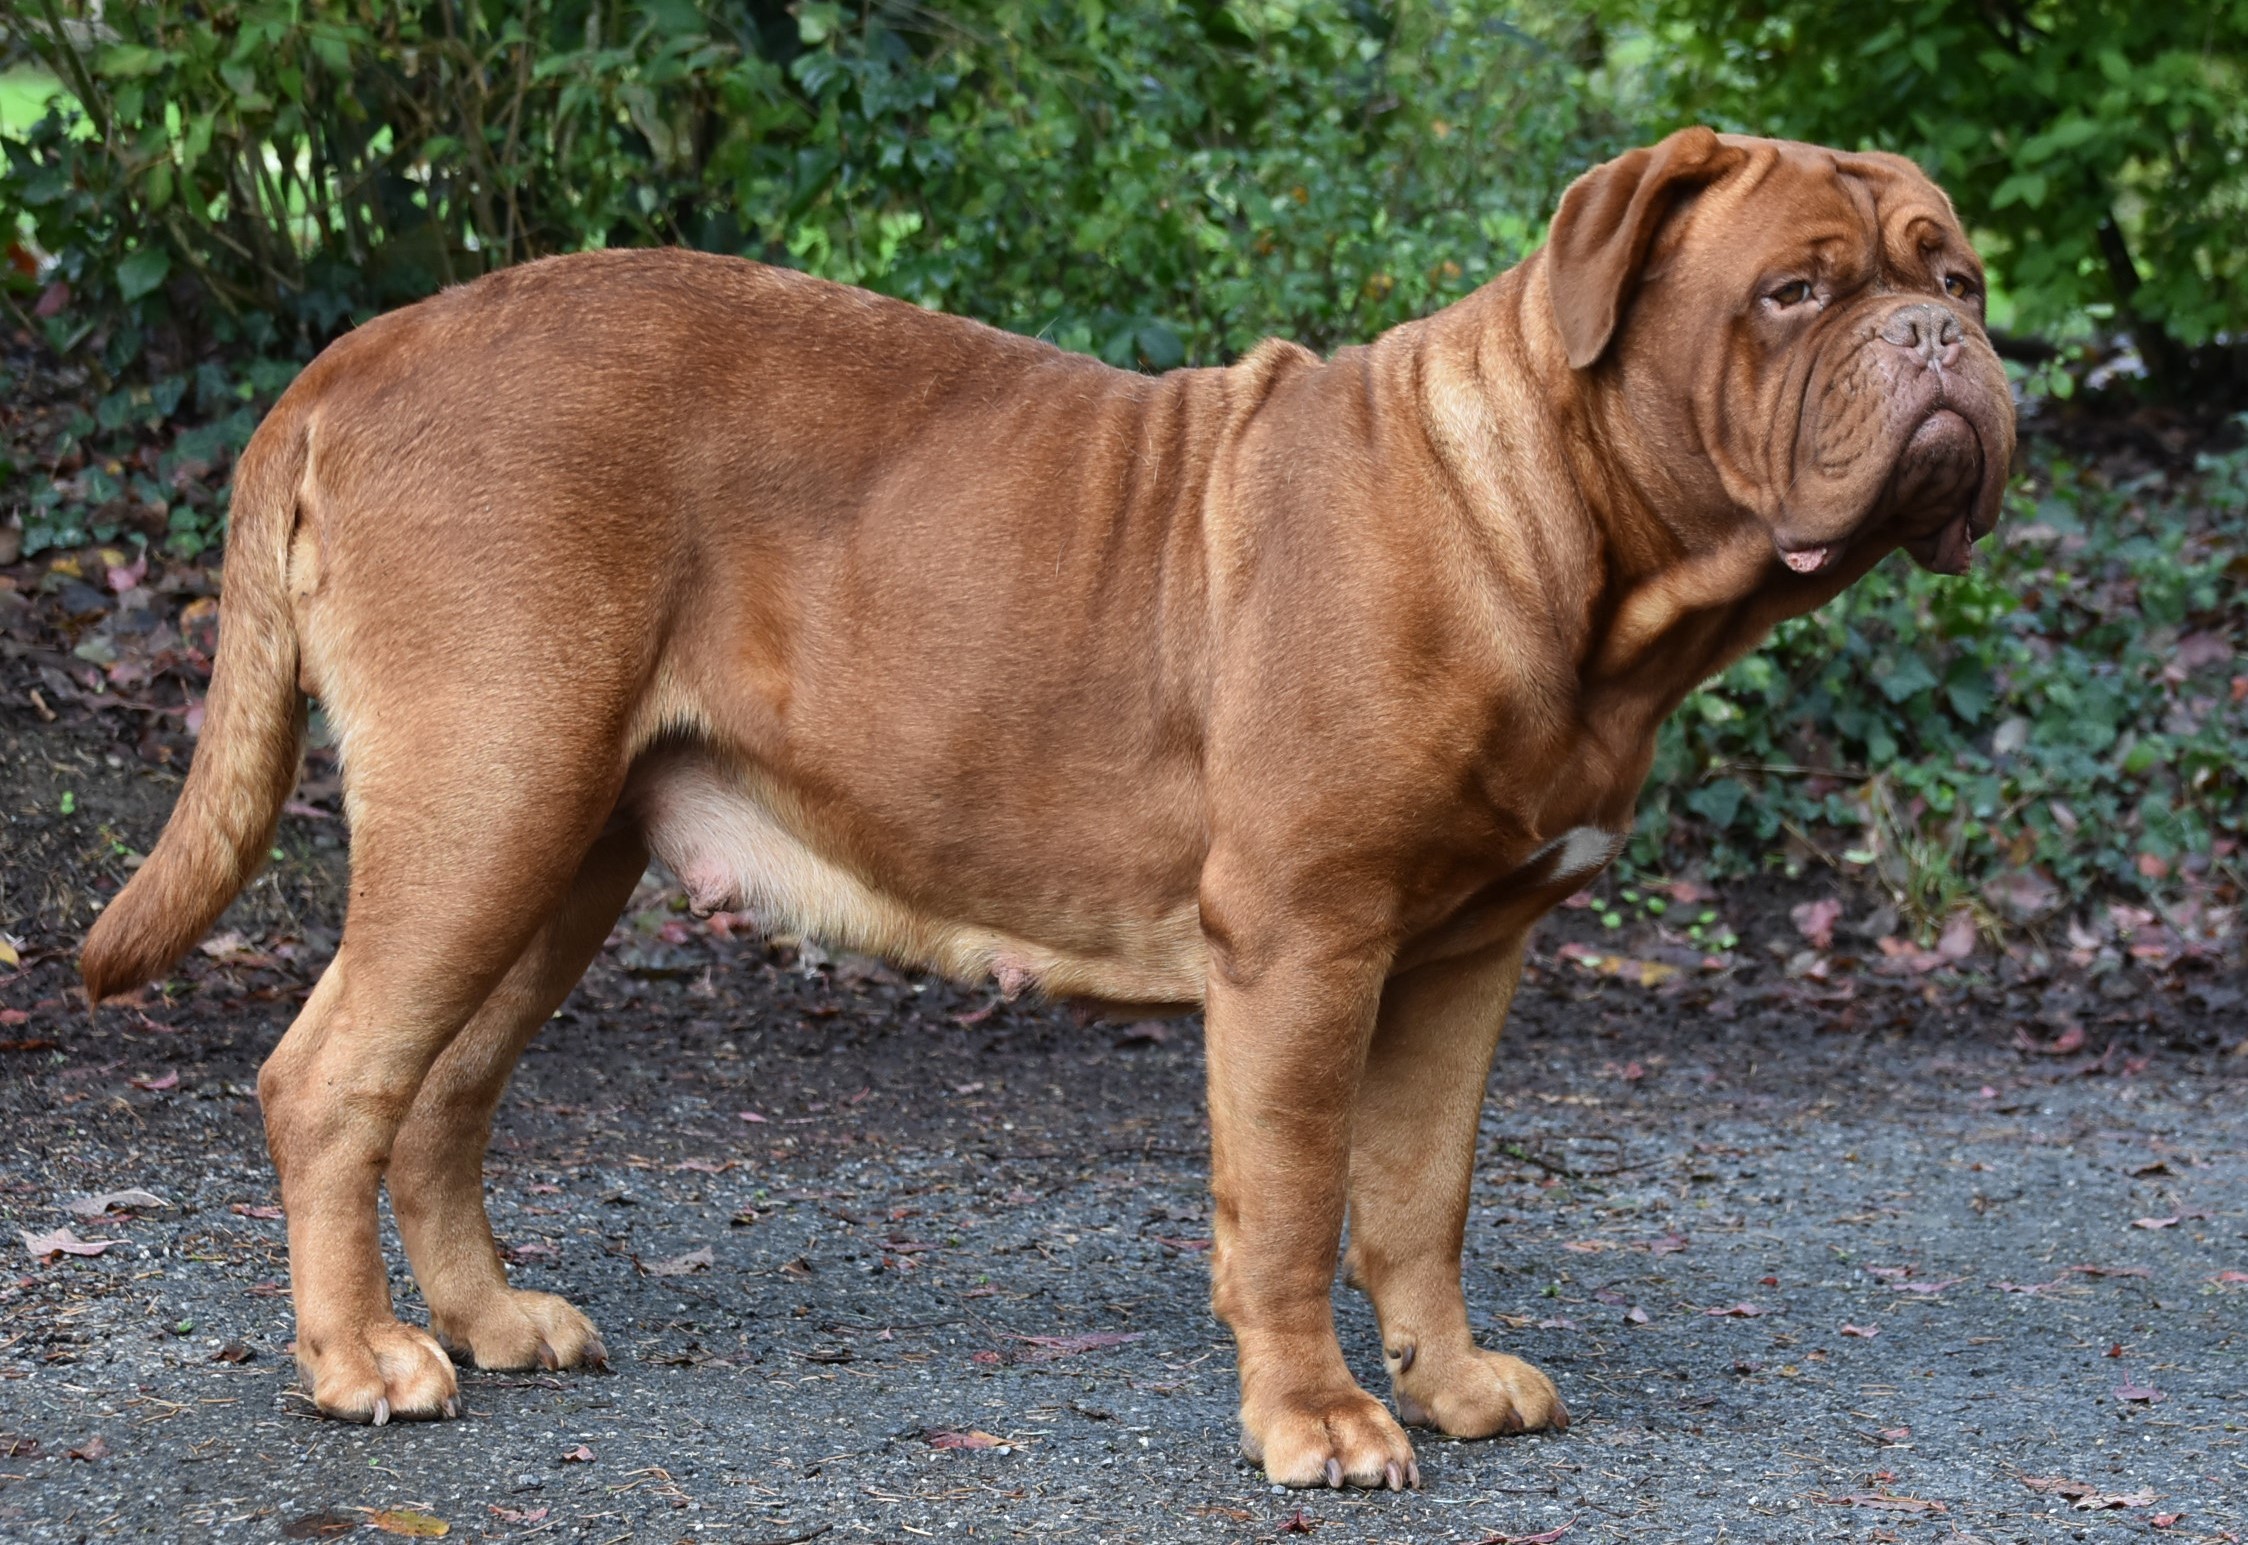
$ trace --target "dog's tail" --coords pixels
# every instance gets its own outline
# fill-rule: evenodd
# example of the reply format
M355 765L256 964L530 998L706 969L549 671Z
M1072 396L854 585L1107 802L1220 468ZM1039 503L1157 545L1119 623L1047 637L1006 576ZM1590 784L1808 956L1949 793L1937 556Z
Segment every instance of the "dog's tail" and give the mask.
M159 976L195 943L253 876L267 852L284 803L295 785L303 736L305 700L299 686L299 642L288 595L287 572L307 454L306 416L285 397L250 439L234 477L221 592L221 621L204 725L181 796L153 852L98 918L84 945L79 967L91 1002L130 990Z

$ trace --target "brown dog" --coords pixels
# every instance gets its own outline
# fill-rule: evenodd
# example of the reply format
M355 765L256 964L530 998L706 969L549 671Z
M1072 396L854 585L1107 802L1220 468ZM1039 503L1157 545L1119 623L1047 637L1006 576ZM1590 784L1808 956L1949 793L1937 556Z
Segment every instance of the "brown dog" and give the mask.
M207 927L258 864L295 774L308 695L339 733L354 854L340 950L259 1079L288 1218L300 1361L321 1409L360 1421L451 1414L457 1385L441 1341L490 1368L602 1361L595 1329L563 1300L508 1287L480 1199L489 1118L519 1051L580 977L653 851L702 903L1009 990L1206 1007L1215 1207L1212 1303L1238 1339L1243 1446L1279 1482L1402 1486L1418 1476L1404 1429L1345 1369L1329 1301L1346 1212L1349 1278L1373 1298L1399 1417L1470 1437L1567 1423L1547 1377L1472 1340L1458 1273L1479 1106L1531 922L1618 852L1665 713L1776 622L1828 599L1900 543L1926 566L1957 571L1996 516L2014 437L2007 384L1982 328L1982 272L1944 195L1905 161L1688 130L1596 169L1568 190L1544 250L1455 306L1328 360L1270 342L1233 367L1140 377L972 323L752 263L680 252L595 252L512 269L380 319L336 343L285 393L240 462L204 741L163 840L89 936L82 969L96 999L158 975ZM385 1176L435 1338L393 1317L375 1219Z

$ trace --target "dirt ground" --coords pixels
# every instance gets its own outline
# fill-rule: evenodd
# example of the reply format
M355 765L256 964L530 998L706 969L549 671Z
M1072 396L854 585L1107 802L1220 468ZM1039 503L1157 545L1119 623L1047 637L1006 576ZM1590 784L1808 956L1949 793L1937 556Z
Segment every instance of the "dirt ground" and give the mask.
M108 575L91 556L76 577L22 564L0 577L0 929L21 966L0 965L0 1529L9 1541L307 1539L383 1532L500 1540L780 1542L1041 1536L1097 1541L1850 1541L2238 1540L2248 1532L2248 1034L2238 955L2055 938L1955 957L1896 947L1894 914L1814 873L1686 896L1739 938L1713 955L1647 917L1609 931L1584 907L1548 923L1491 1086L1466 1253L1478 1331L1551 1372L1577 1421L1567 1434L1468 1444L1423 1437L1419 1494L1277 1493L1236 1455L1231 1345L1206 1308L1207 1174L1198 1024L1103 1025L696 922L654 875L582 988L527 1057L503 1110L489 1171L493 1213L520 1284L565 1293L595 1317L616 1360L610 1375L465 1375L463 1420L366 1430L318 1420L295 1384L283 1234L253 1094L255 1071L332 949L341 914L342 826L317 757L267 873L160 992L88 1015L69 963L86 922L153 838L176 790L206 614L201 571ZM1369 1313L1338 1290L1344 1342L1368 1387L1383 1387ZM401 1311L420 1309L393 1239ZM98 1254L56 1250L65 1227Z

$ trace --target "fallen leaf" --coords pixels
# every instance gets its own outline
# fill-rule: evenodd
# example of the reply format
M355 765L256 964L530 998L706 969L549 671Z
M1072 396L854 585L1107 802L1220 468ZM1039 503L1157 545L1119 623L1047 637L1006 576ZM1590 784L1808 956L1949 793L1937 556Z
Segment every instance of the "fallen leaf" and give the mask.
M20 955L15 945L6 936L0 936L0 965L13 969L19 967L21 963Z
M769 1120L765 1115L753 1110L744 1110L737 1113L738 1119L746 1123L767 1124Z
M1027 1343L1040 1350L1026 1355L1026 1360L1038 1361L1131 1343L1143 1338L1145 1333L1090 1332L1072 1336L1024 1335L1009 1333L1013 1339Z
M1679 967L1664 963L1602 953L1575 941L1562 945L1556 952L1559 958L1571 960L1585 970L1636 982L1643 987L1653 987L1680 975Z
M1690 1237L1682 1234L1670 1234L1651 1242L1648 1247L1651 1254L1659 1256L1682 1251L1689 1247Z
M1634 1306L1626 1310L1623 1317L1627 1322L1637 1325L1644 1325L1649 1323L1649 1317L1643 1308Z
M560 1463L593 1463L596 1458L595 1452L583 1443L565 1452L560 1456Z
M1749 1318L1760 1317L1768 1313L1766 1309L1749 1302L1741 1302L1734 1305L1710 1308L1703 1311L1704 1315L1710 1317L1726 1317Z
M931 1447L943 1450L978 1450L995 1449L1007 1446L1005 1441L979 1429L964 1432L952 1431L941 1431L929 1435L927 1441Z
M1846 1323L1840 1326L1840 1335L1863 1339L1874 1339L1880 1335L1880 1327L1867 1327Z
M45 1262L51 1262L61 1255L97 1257L113 1246L124 1244L129 1241L114 1239L82 1240L67 1226L43 1235L35 1235L27 1231L18 1231L23 1243L33 1256Z
M238 1202L230 1204L229 1211L233 1214L253 1219L270 1220L280 1220L286 1215L280 1206L252 1204Z
M368 1527L380 1532L404 1537L437 1538L450 1534L450 1524L430 1514L409 1509L370 1511L367 1516Z
M303 1515L283 1525L280 1532L283 1539L302 1540L333 1538L354 1532L360 1527L359 1521L353 1517L332 1511L321 1511Z
M2158 1230L2175 1226L2183 1221L2181 1214L2161 1218L2144 1217L2133 1220L2132 1227L2144 1230Z
M2070 1480L2063 1477L2036 1477L2024 1475L2019 1478L2024 1486L2039 1493L2074 1498L2096 1494L2097 1488L2089 1484Z
M2248 1271L2228 1269L2220 1272L2209 1280L2221 1285L2233 1285L2248 1284Z
M686 1275L715 1265L713 1249L706 1245L676 1257L651 1264L643 1264L641 1269L646 1275L662 1277Z
M1573 1518L1554 1529L1532 1534L1514 1535L1496 1532L1478 1541L1474 1545L1552 1545L1572 1529L1577 1519Z
M2183 1512L2176 1513L2156 1513L2150 1516L2149 1522L2151 1527L2159 1529L2166 1529L2172 1527L2186 1516Z
M141 1189L128 1189L79 1197L65 1203L66 1210L82 1219L93 1220L113 1211L136 1208L167 1208L172 1205L156 1194Z
M508 1508L497 1504L488 1504L488 1511L500 1521L513 1524L534 1524L544 1521L549 1515L550 1509L543 1507L528 1510Z
M251 1361L255 1355L254 1351L246 1344L240 1341L230 1341L213 1353L210 1360L214 1362L239 1365Z
M1947 921L1938 940L1935 952L1946 960L1955 962L1964 960L1973 954L1977 943L1978 931L1973 912L1964 909L1953 913Z
M40 1451L40 1444L36 1438L23 1434L0 1433L0 1459L24 1459L36 1457Z
M1895 1282L1890 1283L1892 1291L1925 1295L1937 1294L1965 1280L1956 1278L1930 1282L1925 1281Z
M2081 1050L2087 1040L2082 1026L2068 1025L2051 1042L2038 1042L2025 1031L2017 1030L2013 1043L2017 1049L2031 1054L2053 1056L2066 1055Z
M2127 1374L2125 1381L2114 1390L2114 1397L2119 1402L2152 1405L2166 1401L2166 1395L2151 1386L2139 1384Z
M108 1456L109 1449L103 1436L97 1434L78 1447L72 1448L66 1451L69 1459L87 1462L96 1462Z
M2072 1504L2073 1511L2095 1511L2152 1507L2157 1497L2149 1488L2132 1493L2122 1494L2097 1492L2077 1498Z
M175 1069L158 1076L143 1075L132 1077L128 1081L131 1086L150 1092L164 1092L178 1087L180 1080L179 1072Z
M1825 951L1832 947L1834 929L1844 909L1839 899L1827 898L1798 905L1791 909L1790 917L1799 934L1816 950Z
M1299 1508L1292 1516L1278 1525L1278 1532L1284 1534L1310 1535L1320 1526L1320 1522L1309 1518Z
M1884 1493L1831 1496L1814 1494L1812 1500L1823 1504L1847 1506L1912 1514L1948 1514L1948 1505L1940 1501L1896 1496Z

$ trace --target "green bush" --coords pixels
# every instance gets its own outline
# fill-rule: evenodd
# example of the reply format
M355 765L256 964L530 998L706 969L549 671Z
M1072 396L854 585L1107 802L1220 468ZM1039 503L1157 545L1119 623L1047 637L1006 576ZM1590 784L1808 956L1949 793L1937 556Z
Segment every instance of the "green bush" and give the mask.
M1527 29L1491 0L1402 13L1342 0L1244 0L1232 5L1084 0L974 0L945 7L622 0L242 0L214 7L109 7L110 41L39 27L25 34L72 93L9 153L0 182L0 226L22 222L49 255L47 337L121 378L155 345L167 368L210 343L300 354L347 322L496 265L589 246L671 241L780 261L1148 366L1224 358L1273 331L1331 346L1453 299L1533 246L1565 179L1617 136L1580 106L1577 24L1555 20Z
M2178 389L2197 371L2183 351L2248 328L2248 0L2162 5L2112 0L1913 0L1871 8L1802 0L1610 0L1609 15L1625 28L1639 27L1655 93L1674 117L1828 143L1883 146L1915 157L1948 188L1979 235L2017 325L2029 331L2065 330L2104 313L2134 328L2149 364ZM2204 363L2227 369L2235 356L2220 354Z
M2236 641L2248 633L2248 451L2204 457L2199 478L2175 490L2156 477L2118 487L2040 447L2032 475L2014 488L2006 520L1966 579L1925 575L1895 557L1819 612L1781 626L1770 644L1691 697L1666 726L1635 843L1635 861L1657 869L1685 857L1681 836L1734 872L1770 861L1791 835L1887 885L1911 920L1929 928L2003 877L2032 879L2013 895L2175 897L2184 883L2240 882L2237 854L2248 837L2248 677Z

